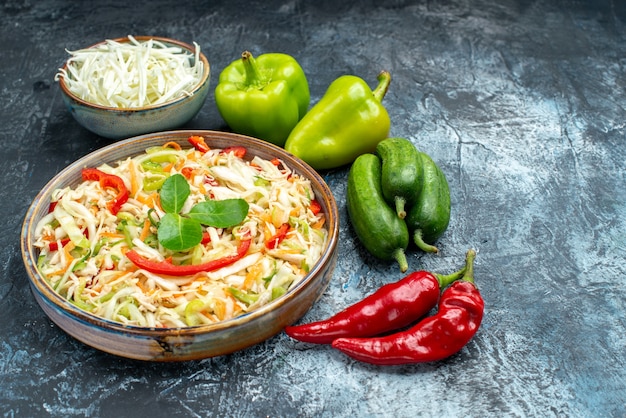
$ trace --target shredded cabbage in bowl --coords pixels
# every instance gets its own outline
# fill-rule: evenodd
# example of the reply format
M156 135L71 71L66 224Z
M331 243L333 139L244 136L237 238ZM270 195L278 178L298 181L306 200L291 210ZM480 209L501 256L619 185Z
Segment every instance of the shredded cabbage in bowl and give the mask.
M184 327L215 323L242 315L266 304L293 288L320 258L328 237L324 213L320 211L309 180L294 172L280 160L268 160L255 156L249 160L227 149L211 149L205 152L193 148L183 149L176 143L150 148L142 154L97 169L121 178L130 195L114 215L109 204L117 192L96 181L83 181L75 186L55 190L52 195L50 212L39 221L35 230L36 246L40 251L37 264L38 270L56 292L78 307L99 317L124 324L145 327ZM175 174L185 175L191 190L181 213L188 212L195 203L208 200L243 199L249 204L248 214L241 223L229 228L203 226L204 240L189 250L179 251L167 250L158 240L158 223L165 214L159 203L159 188L163 181ZM131 250L156 263L166 260L175 266L200 264L234 255L241 239L251 239L248 251L234 262L216 270L184 276L168 276L151 272L134 264L125 254Z
M158 105L181 97L193 95L192 91L202 79L204 68L203 61L199 58L200 46L194 42L195 53L192 53L176 45L169 45L154 39L140 41L129 35L128 42L120 42L113 40L108 40L94 47L72 51L67 51L71 56L65 68L61 68L55 76L55 81L63 78L69 90L75 95L85 101L106 107L130 109Z

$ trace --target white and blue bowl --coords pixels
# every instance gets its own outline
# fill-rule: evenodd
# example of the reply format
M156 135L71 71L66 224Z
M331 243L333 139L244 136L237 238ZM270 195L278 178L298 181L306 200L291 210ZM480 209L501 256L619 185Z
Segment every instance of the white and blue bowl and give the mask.
M71 164L55 176L37 195L26 213L21 232L21 250L32 293L47 316L65 332L83 343L102 351L126 358L151 361L173 361L194 360L223 355L244 349L272 337L302 317L324 292L332 277L336 262L339 228L339 217L336 202L331 191L320 175L303 161L268 142L236 134L213 131L170 131L140 136L117 142L89 154ZM181 328L157 328L129 326L103 319L80 309L55 292L37 270L38 251L35 247L35 228L40 219L48 213L52 193L55 189L78 184L81 180L81 169L85 167L96 167L105 163L111 163L140 154L147 148L174 141L184 147L191 146L186 140L192 135L204 136L208 145L216 149L239 144L247 148L246 158L257 156L266 159L280 158L293 170L311 181L312 187L325 215L328 238L320 259L298 285L282 296L262 307L245 315L213 324Z
M124 109L99 105L83 100L70 91L63 76L58 79L64 103L76 121L85 128L103 137L116 140L149 133L160 132L175 129L190 121L200 110L206 101L209 90L210 78L210 65L205 55L201 52L198 57L203 63L203 74L198 84L190 91L191 95L185 96L156 105ZM195 47L183 42L163 37L135 36L136 40L142 42L152 39L167 45L180 47L194 55ZM119 43L131 42L128 38L118 38L113 40ZM68 64L67 60L61 70L67 70ZM104 43L104 41L89 47L94 48Z

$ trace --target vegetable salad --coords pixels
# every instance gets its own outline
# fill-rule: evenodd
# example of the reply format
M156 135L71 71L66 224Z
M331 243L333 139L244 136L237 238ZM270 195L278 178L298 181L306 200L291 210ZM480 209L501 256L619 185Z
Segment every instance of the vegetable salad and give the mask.
M186 327L223 321L251 311L284 294L297 284L320 258L328 236L324 215L308 180L294 172L279 159L267 160L256 156L246 160L246 148L210 149L201 137L189 137L194 147L185 149L175 142L147 149L140 155L109 165L83 169L83 181L74 186L53 191L49 212L36 226L36 245L39 250L38 269L56 292L78 307L99 317L124 324L145 327Z

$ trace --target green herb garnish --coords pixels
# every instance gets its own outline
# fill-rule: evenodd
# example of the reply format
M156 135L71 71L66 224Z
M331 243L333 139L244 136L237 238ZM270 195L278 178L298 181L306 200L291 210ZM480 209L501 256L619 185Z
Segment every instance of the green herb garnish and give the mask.
M194 205L186 216L180 213L190 193L190 187L185 177L180 174L174 174L166 179L160 190L161 206L166 213L160 221L158 227L158 239L162 246L173 251L183 251L198 245L202 240L202 224L218 228L227 228L239 224L246 218L249 208L248 203L243 199L208 200Z

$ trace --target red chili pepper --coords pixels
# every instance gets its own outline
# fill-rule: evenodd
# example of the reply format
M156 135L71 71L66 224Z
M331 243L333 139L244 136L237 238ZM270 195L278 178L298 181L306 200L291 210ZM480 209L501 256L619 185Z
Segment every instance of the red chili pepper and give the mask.
M183 167L181 171L181 173L185 178L190 179L194 169L190 167Z
M65 238L60 241L60 246L59 248L58 242L55 241L48 243L49 251L57 251L61 248L68 244L70 241L70 239L69 238Z
M202 272L206 272L213 271L231 264L242 258L247 252L251 243L251 238L240 241L236 254L207 262L202 264L194 265L174 265L170 260L166 260L158 262L149 260L138 254L135 250L131 250L126 253L127 258L138 267L155 274L159 274L171 276L182 276L193 275Z
M189 142L193 145L195 149L203 153L209 152L210 148L206 143L204 137L200 136L191 136L188 138L188 142Z
M204 231L202 237L201 244L204 245L205 245L211 242L211 238L210 234L206 231Z
M289 223L285 223L281 225L281 227L276 231L275 235L270 238L265 244L266 248L270 249L274 249L282 242L286 235L289 229Z
M221 151L225 154L232 152L236 157L240 158L244 158L246 154L247 150L245 147L241 146L230 146L225 148Z
M317 200L313 199L310 203L310 208L314 215L317 215L321 210L321 206L319 202Z
M214 187L219 186L219 182L214 178L210 176L206 175L205 174L204 183L206 184Z
M428 362L444 359L460 351L473 337L479 328L484 312L484 302L474 282L473 273L473 261L476 253L471 249L467 254L466 271L464 277L450 285L442 294L437 313L422 320L408 330L381 337L367 338L338 338L332 342L332 346L357 360L378 365L393 365Z
M83 180L99 181L102 188L114 188L117 192L116 197L107 203L107 207L112 214L116 215L119 211L122 205L128 200L129 194L124 182L119 176L105 173L95 168L84 168L81 173Z
M398 329L408 325L425 315L436 306L442 288L461 277L466 269L447 275L442 275L425 271L413 272L397 282L386 284L381 287L374 293L362 300L327 319L307 324L286 327L285 331L290 337L305 342L323 344L330 343L334 340L341 337L367 337Z
M65 238L60 240L60 247L58 242L56 241L49 242L48 247L50 252L51 251L57 251L61 248L65 247L71 240L70 238ZM86 228L83 232L83 235L87 238L89 238L88 230Z

